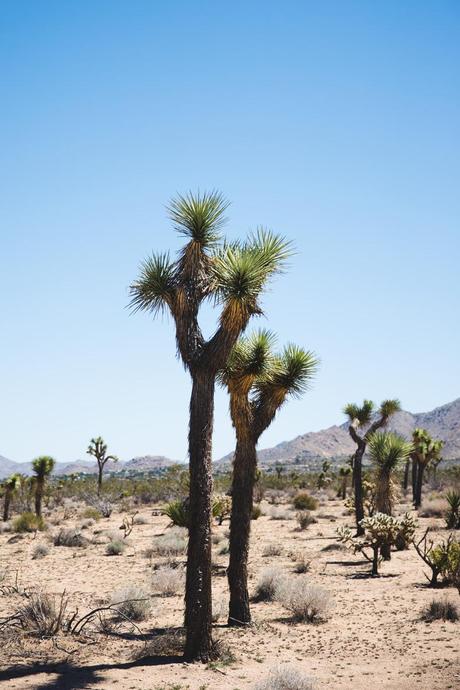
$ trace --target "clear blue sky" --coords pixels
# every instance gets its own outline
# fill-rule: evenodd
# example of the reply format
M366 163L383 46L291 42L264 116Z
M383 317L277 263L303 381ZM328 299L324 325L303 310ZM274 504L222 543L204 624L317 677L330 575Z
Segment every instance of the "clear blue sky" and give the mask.
M151 251L179 247L163 208L175 191L218 188L232 201L228 234L239 237L261 223L294 239L298 251L287 274L278 279L263 302L268 317L253 326L268 325L279 334L280 343L291 340L316 351L323 361L314 389L301 401L289 403L261 441L261 448L342 421L341 408L347 401L398 396L407 410L424 411L459 397L460 133L460 5L457 0L297 2L168 2L103 0L87 2L4 0L0 14L1 106L1 244L0 305L3 328L0 349L0 453L19 462L46 452L65 462L83 456L90 436L101 433L121 459L152 452L185 461L189 379L175 356L172 322L128 313L128 284L135 278L140 260ZM230 451L234 442L224 393L218 392L215 426L214 457Z

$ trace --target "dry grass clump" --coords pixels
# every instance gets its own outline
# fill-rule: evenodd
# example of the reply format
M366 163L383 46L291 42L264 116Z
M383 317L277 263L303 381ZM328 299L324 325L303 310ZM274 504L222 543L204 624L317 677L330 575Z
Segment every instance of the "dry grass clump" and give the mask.
M263 557L273 557L282 555L283 551L283 547L279 544L273 542L264 547L262 554Z
M114 539L109 542L106 546L105 553L109 556L122 555L126 548L126 543L119 539Z
M187 539L188 533L185 528L173 527L164 534L154 538L152 546L148 551L147 555L149 556L153 555L166 556L170 557L173 556L185 555L187 548Z
M300 511L305 510L316 510L318 507L318 501L307 492L303 491L298 493L293 500L293 505L295 509Z
M314 686L312 679L305 675L302 671L295 667L285 665L281 665L270 670L268 677L260 682L255 686L255 690L313 690Z
M447 502L442 498L433 498L424 501L421 507L418 511L418 515L421 517L432 518L443 518L447 511Z
M311 566L311 559L304 553L299 552L290 554L290 558L294 561L294 572L299 574L303 574L309 571Z
M311 515L310 511L307 510L297 511L296 518L297 522L300 530L306 530L311 524L315 524L319 521L315 517Z
M111 605L115 606L116 611L121 618L127 619L138 622L147 619L151 611L151 603L149 595L145 590L137 586L129 586L115 592L112 596L111 601Z
M216 623L223 618L226 618L228 614L228 608L227 603L223 598L217 602L213 601L212 606L212 623Z
M152 579L152 591L155 593L165 597L169 597L183 593L185 584L185 576L183 570L179 568L175 568L167 566L162 566L153 572Z
M93 507L86 507L82 514L82 518L87 519L91 519L95 521L96 521L100 520L102 516L99 510Z
M133 524L138 525L145 525L149 523L148 519L144 516L139 514L136 514L133 518Z
M291 577L281 578L276 584L275 597L278 602L292 614L295 621L312 623L326 620L329 616L331 607L331 597L328 591L318 586L308 584L307 578Z
M90 518L82 520L80 525L80 529L84 530L89 528L95 525L95 520L91 518Z
M17 616L23 630L31 635L42 638L51 637L55 635L62 627L67 606L68 600L64 594L59 597L57 602L54 597L40 591L31 594L28 599L26 604L18 611Z
M48 555L49 553L49 547L44 543L39 543L34 546L32 550L31 557L34 560L40 559Z
M262 570L258 578L253 598L254 601L272 601L275 597L276 589L283 575L278 567L270 567Z
M53 542L55 546L59 546L74 547L84 548L88 545L88 541L81 532L81 531L77 529L70 528L68 529L61 529L58 533L54 538Z
M29 512L25 512L12 521L12 531L16 533L22 533L29 532L42 531L46 529L46 524L42 517L38 517L33 513Z
M449 621L454 622L459 620L459 614L458 607L453 603L446 600L433 600L422 610L421 619L427 622L431 622L436 620Z
M12 530L12 526L10 522L0 522L0 534L5 533L11 532Z
M271 520L288 520L292 518L292 516L287 509L279 507L271 506L268 511L268 514Z

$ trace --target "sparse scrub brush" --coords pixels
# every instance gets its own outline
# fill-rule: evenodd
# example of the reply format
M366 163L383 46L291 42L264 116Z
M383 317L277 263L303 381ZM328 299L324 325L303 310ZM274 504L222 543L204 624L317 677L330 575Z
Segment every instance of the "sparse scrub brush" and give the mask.
M427 622L431 622L435 620L439 620L455 622L459 619L458 607L453 603L446 600L433 600L422 610L421 619Z
M315 524L319 521L307 510L297 511L296 518L297 522L300 530L306 530L311 524Z
M252 520L256 520L263 515L262 509L261 508L259 504L254 504L252 510L251 518Z
M33 560L41 559L49 554L49 549L47 545L43 543L38 543L40 544L36 544L32 550L31 556Z
M88 541L80 531L76 529L61 529L58 534L54 538L54 546L78 547L83 548L88 545Z
M280 556L283 552L283 548L281 544L275 543L270 543L263 549L262 556L265 557Z
M281 665L270 670L268 677L255 685L255 690L314 690L313 680L296 667Z
M109 556L122 555L126 548L126 543L119 539L114 539L109 542L106 546L105 553Z
M329 616L331 607L331 597L328 591L318 586L308 584L308 579L290 576L282 579L276 585L275 597L278 602L291 613L295 621L312 623L326 620Z
M12 527L13 532L19 533L41 531L45 530L46 528L45 522L41 516L38 516L31 512L25 512L15 519L13 520Z
M299 511L304 510L316 510L318 507L318 502L316 499L306 492L300 492L294 497L293 504L294 508Z
M95 521L97 521L101 519L102 515L100 511L93 507L86 507L82 514L82 518L87 519L91 519Z
M59 631L64 621L64 617L68 601L64 594L60 596L57 604L54 597L41 592L36 592L31 594L26 603L19 611L17 615L24 630L30 634L41 638L52 637Z
M274 599L277 584L283 576L279 568L271 567L262 570L258 578L253 599L256 601L270 601Z
M290 515L289 511L281 507L272 506L269 510L270 519L275 520L287 520L291 519L291 515Z
M442 518L445 514L447 506L446 501L442 498L432 498L434 499L424 500L424 501L421 507L418 511L418 515L421 517L430 518Z
M183 593L185 584L185 577L182 569L164 566L154 570L152 577L152 591L155 593L165 597L168 597Z
M114 593L112 597L111 603L116 609L120 617L138 622L148 619L151 609L151 603L149 595L144 589L136 586L129 586Z
M162 556L174 556L185 555L187 548L187 530L180 528L173 528L164 534L154 538L150 553Z

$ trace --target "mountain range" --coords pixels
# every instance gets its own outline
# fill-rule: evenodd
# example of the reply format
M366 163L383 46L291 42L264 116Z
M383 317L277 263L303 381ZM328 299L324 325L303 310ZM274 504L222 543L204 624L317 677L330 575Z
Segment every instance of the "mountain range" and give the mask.
M303 464L324 459L339 460L352 454L356 450L348 432L348 423L340 425L335 425L317 432L309 432L269 448L258 450L258 459L261 466L296 463ZM443 458L447 460L460 459L460 398L428 412L421 413L399 412L391 418L388 429L409 439L415 427L423 427L434 437L444 441ZM127 473L136 472L156 472L178 463L163 456L147 455L133 458L127 462L109 463L106 467L106 471ZM56 463L55 474L59 476L82 472L90 474L96 472L96 463L88 460L78 460L70 463ZM16 463L0 455L0 479L16 472L31 474L31 462ZM216 465L224 467L232 461L233 452L216 461Z

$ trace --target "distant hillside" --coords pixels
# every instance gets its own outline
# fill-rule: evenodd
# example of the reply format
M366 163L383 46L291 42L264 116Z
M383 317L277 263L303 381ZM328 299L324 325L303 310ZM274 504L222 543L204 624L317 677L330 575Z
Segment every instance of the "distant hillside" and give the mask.
M105 472L157 472L177 463L176 462L163 456L146 455L141 457L136 457L126 462L120 461L116 463L109 461L105 468ZM57 476L69 475L75 473L95 474L97 471L97 466L96 461L86 460L77 460L69 463L57 462L53 474ZM0 456L0 479L4 478L15 472L27 475L32 474L32 469L31 462L24 462L18 463Z
M293 462L298 458L301 462L321 458L327 459L342 458L354 452L355 446L348 433L346 423L339 426L335 425L317 432L311 432L298 436L290 441L285 441L271 448L263 449L258 452L258 459L261 464L287 463ZM444 459L453 459L460 458L460 397L452 402L437 408L429 412L412 414L406 411L399 412L392 419L387 428L409 438L414 428L419 427L426 428L434 437L442 439L445 443L443 454ZM229 454L217 462L226 463L231 462L232 454Z

